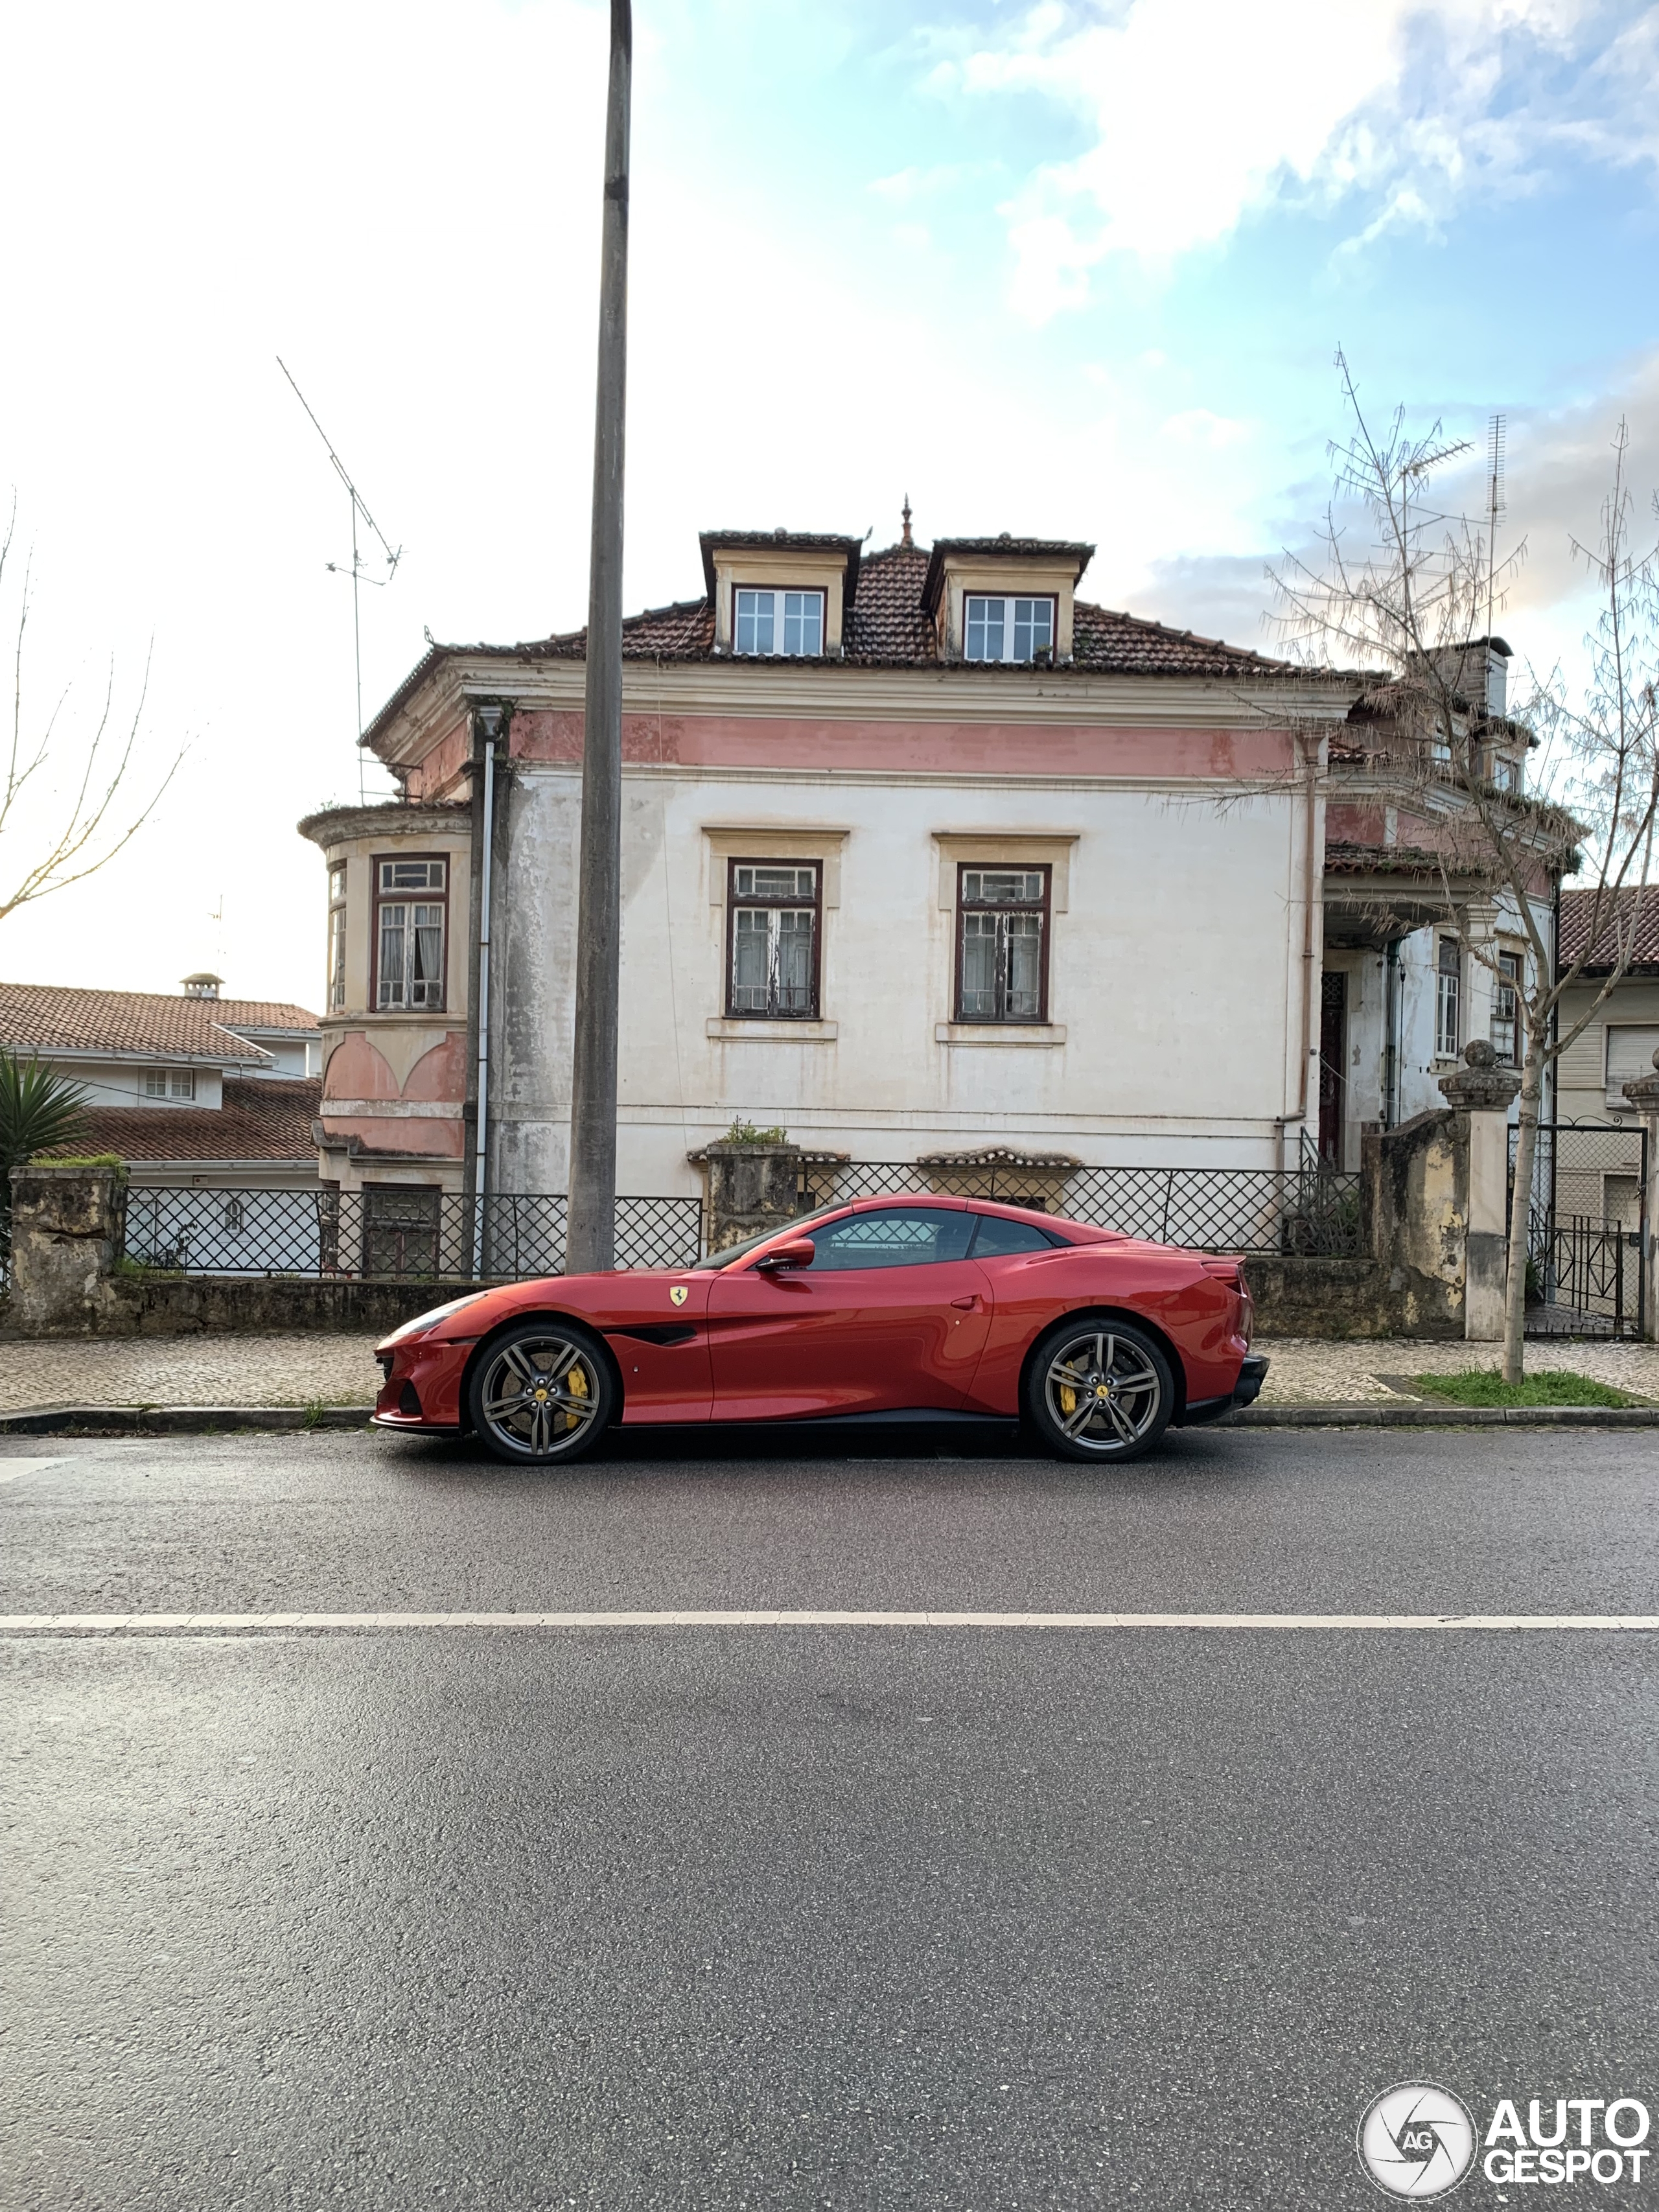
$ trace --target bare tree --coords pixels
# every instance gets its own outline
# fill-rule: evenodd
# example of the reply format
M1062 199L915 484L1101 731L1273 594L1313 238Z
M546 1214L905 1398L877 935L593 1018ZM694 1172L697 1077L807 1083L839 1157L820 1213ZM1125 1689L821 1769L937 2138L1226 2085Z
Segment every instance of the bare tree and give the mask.
M182 747L147 799L129 813L149 672L149 659L131 718L117 726L114 713L114 665L111 663L101 707L90 735L67 741L59 735L70 690L66 685L37 732L26 732L24 658L31 600L31 572L25 564L15 633L12 726L0 803L0 921L29 902L82 879L106 866L149 819L183 761ZM27 850L16 859L3 840L24 834L22 819L31 786L46 809L46 820ZM70 762L54 807L46 777L67 751ZM15 495L0 550L0 584L11 551L16 521Z
M1431 895L1470 952L1514 998L1521 1081L1510 1224L1503 1374L1511 1384L1522 1379L1528 1212L1546 1071L1594 1019L1627 969L1638 927L1659 901L1651 868L1659 811L1659 547L1634 550L1625 424L1613 441L1610 483L1595 549L1573 542L1600 598L1586 679L1575 697L1556 672L1514 716L1489 712L1486 672L1492 623L1526 549L1496 562L1490 527L1431 507L1427 489L1433 471L1468 449L1444 441L1438 424L1412 435L1400 410L1380 432L1368 422L1346 359L1336 356L1351 430L1346 444L1332 447L1335 486L1316 561L1290 556L1273 577L1281 601L1280 628L1304 653L1375 672L1360 704L1365 772L1375 793L1411 823ZM1576 872L1595 895L1586 949L1559 974L1536 909L1561 874ZM1471 907L1496 902L1510 912L1528 950L1519 974L1504 969L1489 935L1468 927ZM1595 957L1600 989L1569 1024L1560 1022L1562 1000ZM1539 743L1547 768L1540 790L1523 792L1516 753ZM1363 526L1367 543L1352 550L1348 537Z

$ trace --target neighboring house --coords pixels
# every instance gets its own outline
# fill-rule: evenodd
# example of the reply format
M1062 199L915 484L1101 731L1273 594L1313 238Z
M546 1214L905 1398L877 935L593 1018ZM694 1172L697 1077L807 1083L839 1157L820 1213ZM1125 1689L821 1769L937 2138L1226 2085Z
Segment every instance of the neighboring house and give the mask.
M1624 1082L1651 1073L1659 1043L1659 884L1649 884L1601 898L1597 941L1589 942L1598 918L1595 890L1565 888L1560 896L1559 963L1567 969L1589 947L1583 978L1564 993L1559 1021L1565 1031L1590 1006L1616 963L1620 941L1630 944L1630 964L1579 1038L1562 1054L1559 1065L1559 1118L1563 1123L1619 1124L1629 1132L1623 1149L1603 1144L1595 1162L1595 1188L1586 1180L1560 1198L1561 1210L1635 1229L1639 1218L1640 1123L1622 1091Z
M1514 1066L1523 1045L1516 995L1530 980L1533 955L1512 895L1493 896L1462 828L1468 798L1450 779L1439 785L1431 763L1417 806L1401 805L1402 781L1389 756L1395 739L1382 693L1358 706L1330 751L1324 834L1319 1151L1340 1166L1357 1166L1361 1126L1375 1121L1387 1127L1444 1103L1437 1084L1472 1040L1489 1039L1500 1062ZM1509 645L1485 636L1462 648L1454 679L1486 783L1494 794L1524 802L1526 757L1537 740L1505 714ZM1529 901L1540 942L1553 945L1556 877L1541 844Z
M277 1002L218 1000L216 978L189 978L185 996L0 983L0 1048L24 1059L35 1058L88 1092L87 1136L75 1149L119 1153L135 1185L255 1186L276 1189L316 1188L317 1165L313 1131L321 1082L307 1071L321 1043L317 1018L303 1009Z
M624 623L618 1189L644 1194L696 1189L688 1157L740 1115L823 1151L902 1162L988 1146L1104 1165L1296 1167L1316 1142L1334 1164L1357 1167L1360 1127L1442 1104L1437 1081L1473 1036L1504 1034L1502 994L1444 921L1435 815L1463 799L1436 791L1419 821L1384 803L1370 678L1291 665L1089 604L1077 594L1092 547L1008 537L916 544L867 553L858 539L783 532L704 534L702 595ZM582 631L512 647L434 646L370 725L364 739L402 784L402 803L326 811L300 824L325 857L329 902L321 1171L343 1185L471 1188L479 1072L488 1086L488 1187L500 1193L562 1191L567 1182L586 640ZM1518 788L1528 737L1501 717L1502 642L1481 643L1491 691L1469 705L1487 737L1494 782ZM1478 898L1460 912L1467 936L1511 949L1516 917ZM489 929L479 928L486 754L491 761ZM484 936L490 1014L482 1054L474 1023Z

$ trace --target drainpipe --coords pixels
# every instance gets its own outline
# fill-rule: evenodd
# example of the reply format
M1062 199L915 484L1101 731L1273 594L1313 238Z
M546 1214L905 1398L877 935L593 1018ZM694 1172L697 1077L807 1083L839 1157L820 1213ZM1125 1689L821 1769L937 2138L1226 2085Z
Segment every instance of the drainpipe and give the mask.
M1316 847L1319 739L1303 737L1306 808L1304 878L1304 933L1301 1043L1301 1068L1297 1117L1304 1135L1310 1101L1310 1060L1313 1048L1313 1008L1316 981L1315 903L1316 887Z
M483 761L483 790L480 865L480 915L477 963L477 1037L476 1148L474 1168L474 1223L472 1273L475 1281L482 1277L487 1170L488 1103L494 791L495 749L505 720L505 709L497 706L479 708L477 717Z

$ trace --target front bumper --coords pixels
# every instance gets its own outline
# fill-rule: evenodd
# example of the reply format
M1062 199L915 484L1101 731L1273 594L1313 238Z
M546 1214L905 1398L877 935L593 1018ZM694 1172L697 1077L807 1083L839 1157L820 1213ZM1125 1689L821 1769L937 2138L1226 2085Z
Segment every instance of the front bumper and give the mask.
M1252 1405L1259 1398L1270 1364L1266 1355L1247 1354L1242 1362L1234 1390L1227 1395L1188 1405L1181 1425L1196 1425L1216 1421L1232 1411Z
M385 1376L372 1419L374 1425L393 1429L454 1432L464 1425L461 1404L461 1382L474 1340L459 1340L423 1336L409 1339L382 1347L376 1354Z

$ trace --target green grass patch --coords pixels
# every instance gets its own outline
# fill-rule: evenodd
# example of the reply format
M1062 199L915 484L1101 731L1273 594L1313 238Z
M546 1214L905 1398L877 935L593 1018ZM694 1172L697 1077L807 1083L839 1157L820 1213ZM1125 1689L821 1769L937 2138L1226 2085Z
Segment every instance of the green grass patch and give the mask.
M1518 1385L1508 1385L1496 1370L1470 1369L1450 1374L1421 1374L1414 1378L1419 1389L1462 1405L1480 1407L1588 1406L1625 1407L1642 1404L1642 1400L1573 1371L1542 1370L1528 1374Z

